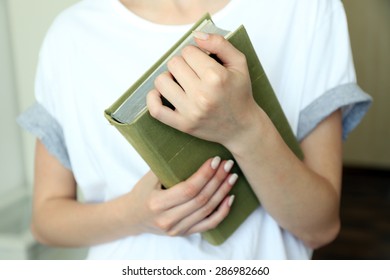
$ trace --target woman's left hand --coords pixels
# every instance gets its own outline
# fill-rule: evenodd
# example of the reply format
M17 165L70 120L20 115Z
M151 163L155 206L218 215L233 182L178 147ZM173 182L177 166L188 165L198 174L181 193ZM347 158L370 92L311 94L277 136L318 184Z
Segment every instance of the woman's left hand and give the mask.
M182 50L182 54L174 57L168 63L169 72L165 72L155 79L155 89L150 92L147 99L148 108L152 116L162 122L177 129L203 139L220 143L226 146L227 142L234 141L234 137L251 124L254 116L253 111L259 109L253 98L250 79L245 55L239 51L225 39L222 36L195 32L196 40L199 47L187 46ZM175 110L163 105L161 95L165 98L174 106ZM218 62L207 53L215 54L221 62Z

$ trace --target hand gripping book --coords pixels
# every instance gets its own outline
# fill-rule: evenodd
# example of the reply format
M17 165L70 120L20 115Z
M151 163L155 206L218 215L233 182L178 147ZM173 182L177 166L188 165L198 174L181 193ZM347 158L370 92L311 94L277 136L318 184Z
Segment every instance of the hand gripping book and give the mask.
M206 160L218 155L223 159L233 159L231 153L222 145L197 138L168 126L151 117L146 106L146 95L154 86L154 80L160 73L167 71L166 62L188 44L196 45L192 33L193 29L209 33L217 33L223 35L228 40L239 50L246 55L252 83L252 88L255 100L268 115L287 144L299 158L303 157L301 150L261 65L245 29L242 25L232 32L225 31L215 26L207 13L141 77L111 106L105 110L105 116L120 132L137 151L160 180L164 187L169 188L191 176ZM260 204L240 169L236 164L232 171L238 174L239 178L231 191L235 196L235 201L228 216L214 229L202 233L202 237L212 244L217 245L222 244Z

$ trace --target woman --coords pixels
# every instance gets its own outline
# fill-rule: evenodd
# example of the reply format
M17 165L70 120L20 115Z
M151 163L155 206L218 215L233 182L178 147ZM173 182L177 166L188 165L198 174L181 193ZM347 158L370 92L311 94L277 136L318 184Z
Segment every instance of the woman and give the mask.
M32 229L39 242L59 246L91 246L88 258L146 259L309 259L313 249L331 242L340 229L339 208L341 190L342 140L360 120L371 100L356 84L343 6L339 0L260 0L178 1L84 0L65 11L57 18L47 35L41 51L36 84L36 104L24 117L24 125L37 135L33 217ZM267 116L253 100L245 57L219 36L196 32L198 48L190 47L169 62L169 72L159 76L147 98L149 111L158 120L195 136L220 143L230 150L262 204L225 243L215 247L202 239L200 233L216 226L227 216L234 199L228 194L238 177L230 172L233 160L222 161L218 156L207 161L187 180L168 190L162 190L158 179L119 133L107 124L101 113L116 99L207 11L219 27L232 30L244 24L293 130L300 142L305 158L303 162L297 159L282 140ZM177 108L174 112L161 104L161 94ZM214 62L204 51L217 55L223 65ZM77 201L77 185L81 189L85 202Z

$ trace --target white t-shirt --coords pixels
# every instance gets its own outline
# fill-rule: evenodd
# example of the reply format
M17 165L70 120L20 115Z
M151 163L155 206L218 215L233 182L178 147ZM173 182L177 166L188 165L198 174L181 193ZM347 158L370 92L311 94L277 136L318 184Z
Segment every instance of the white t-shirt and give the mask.
M20 119L22 124L37 135L48 148L68 168L72 170L87 202L101 202L113 199L130 191L135 184L149 169L139 155L115 128L110 126L102 113L121 95L174 43L189 29L192 25L160 25L144 20L128 10L117 0L83 0L59 15L48 32L41 50L36 82L36 105ZM299 139L303 138L324 118L339 107L343 109L344 136L361 120L371 100L357 87L344 11L340 0L231 0L227 6L213 16L213 20L219 27L232 30L244 24L293 130ZM312 253L300 240L281 228L260 206L226 242L219 246L210 245L197 234L186 237L168 237L150 234L129 237L90 248L88 258L93 259L309 259Z

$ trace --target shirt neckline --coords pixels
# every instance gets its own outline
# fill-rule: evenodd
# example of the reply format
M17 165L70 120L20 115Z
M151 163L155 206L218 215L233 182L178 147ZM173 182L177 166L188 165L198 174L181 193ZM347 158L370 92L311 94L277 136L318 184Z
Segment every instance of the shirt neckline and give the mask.
M125 7L119 0L111 0L113 6L116 12L127 22L147 31L147 30L151 31L155 31L171 33L178 32L183 32L189 29L195 23L173 25L163 24L156 23L148 20L136 14L130 10ZM230 0L222 9L212 15L212 19L216 22L225 17L233 10L235 5L238 1L234 0Z

